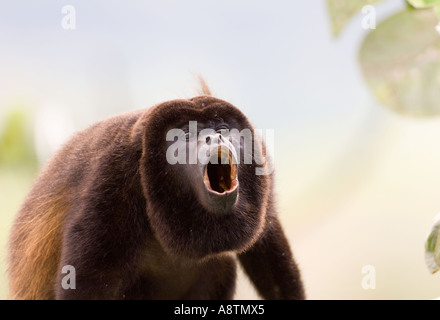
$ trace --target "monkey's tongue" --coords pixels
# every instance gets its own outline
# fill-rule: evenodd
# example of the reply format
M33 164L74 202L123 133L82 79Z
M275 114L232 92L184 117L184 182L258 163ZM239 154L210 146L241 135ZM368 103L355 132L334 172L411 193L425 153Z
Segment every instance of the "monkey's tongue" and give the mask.
M219 151L217 157L217 161L213 161L209 163L206 167L204 181L206 186L211 190L219 193L223 193L234 189L237 185L236 169L236 165L233 161L231 153L227 153ZM218 163L211 163L216 162Z

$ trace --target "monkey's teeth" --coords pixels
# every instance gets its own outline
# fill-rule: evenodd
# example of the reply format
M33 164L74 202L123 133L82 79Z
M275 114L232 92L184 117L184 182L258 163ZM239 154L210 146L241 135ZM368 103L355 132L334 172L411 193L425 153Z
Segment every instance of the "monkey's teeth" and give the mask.
M231 152L225 151L222 149L218 151L218 164L231 164L232 162L232 157L230 153Z

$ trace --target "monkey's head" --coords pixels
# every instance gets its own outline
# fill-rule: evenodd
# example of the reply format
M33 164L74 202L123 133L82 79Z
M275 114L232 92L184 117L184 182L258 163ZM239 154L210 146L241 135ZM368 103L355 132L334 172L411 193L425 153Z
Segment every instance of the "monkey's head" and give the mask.
M253 128L242 112L227 102L209 96L202 96L187 100L174 100L155 106L144 119L143 147L140 165L141 180L147 207L147 214L156 237L168 253L196 259L228 251L243 251L254 243L263 230L267 205L270 195L270 176L258 174L256 157L263 157L263 147L257 140Z

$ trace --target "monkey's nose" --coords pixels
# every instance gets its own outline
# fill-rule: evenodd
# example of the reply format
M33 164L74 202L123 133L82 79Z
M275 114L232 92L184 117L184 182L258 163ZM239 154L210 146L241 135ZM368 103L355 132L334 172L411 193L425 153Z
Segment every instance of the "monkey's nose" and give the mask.
M218 143L224 142L224 140L221 134L217 134L219 135L211 136L207 136L205 139L207 145L210 145L213 140L217 142Z

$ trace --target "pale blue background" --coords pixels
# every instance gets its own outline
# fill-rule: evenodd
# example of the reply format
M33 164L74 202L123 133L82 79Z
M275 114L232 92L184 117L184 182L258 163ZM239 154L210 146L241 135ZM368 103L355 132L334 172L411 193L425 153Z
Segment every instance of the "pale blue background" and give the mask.
M438 277L430 275L424 266L423 241L433 216L440 207L438 162L440 156L436 149L439 124L437 119L420 122L395 115L377 103L365 84L357 58L360 44L369 31L361 28L361 13L353 18L338 38L332 36L326 2L322 0L304 1L162 1L1 1L0 6L0 131L3 116L17 105L25 107L36 121L29 126L35 135L35 144L41 165L74 132L110 115L150 106L168 99L191 97L197 93L196 73L204 77L215 95L236 105L246 113L257 128L275 130L275 162L277 170L277 190L280 215L303 273L309 297L313 299L432 298L440 291ZM3 253L11 220L29 186L17 188L19 195L1 216ZM404 1L388 0L376 7L379 21L404 7ZM76 30L64 30L61 26L63 5L73 5L76 10ZM361 287L364 265L374 265L377 273L376 290L366 290ZM240 280L237 298L254 298L255 294L246 281ZM5 298L7 283L3 276L0 288ZM7 183L3 190L11 189Z

